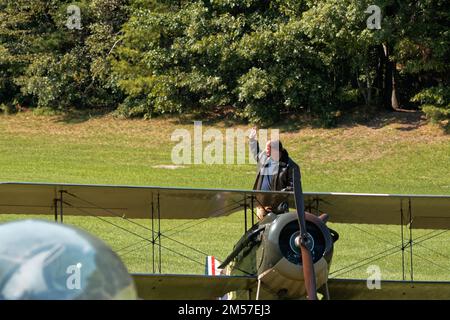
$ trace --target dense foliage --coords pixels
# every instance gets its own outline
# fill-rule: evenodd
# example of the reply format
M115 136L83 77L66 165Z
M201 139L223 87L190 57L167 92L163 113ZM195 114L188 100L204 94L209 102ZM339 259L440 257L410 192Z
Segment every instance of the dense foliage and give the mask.
M55 0L0 0L0 98L5 104L13 104L13 107L27 106L52 108L64 110L71 107L80 108L102 107L117 103L120 96L107 59L109 51L118 37L123 23L127 20L125 0L101 0L83 1L75 4L81 9L81 29L68 28L67 25L70 15L67 10L71 2Z
M236 117L267 125L287 114L309 112L318 115L325 125L332 125L338 112L363 105L389 109L421 107L425 113L436 120L449 118L449 6L446 0L397 1L389 0L368 1L364 0L198 0L191 1L145 0L85 0L74 3L60 0L0 0L0 104L3 109L25 106L66 110L70 108L97 108L116 109L120 115L151 117L162 113L216 112L231 110ZM80 6L82 29L69 29L67 7L72 4ZM368 29L366 22L372 13L366 9L373 4L379 5L382 14L381 29Z

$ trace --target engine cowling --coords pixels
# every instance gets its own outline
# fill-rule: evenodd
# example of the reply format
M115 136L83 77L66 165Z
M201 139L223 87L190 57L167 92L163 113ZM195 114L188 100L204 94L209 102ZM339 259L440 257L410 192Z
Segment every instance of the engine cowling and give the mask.
M267 227L263 232L261 245L257 254L257 261L259 262L258 271L259 277L266 291L281 298L295 298L304 297L306 293L304 282L300 249L295 244L295 239L299 234L299 226L296 212L290 212L284 214L278 215ZM305 213L306 223L306 227L310 237L308 243L312 253L316 278L317 287L319 288L325 284L327 280L333 252L333 244L335 239L326 225L325 216L320 218L310 213Z

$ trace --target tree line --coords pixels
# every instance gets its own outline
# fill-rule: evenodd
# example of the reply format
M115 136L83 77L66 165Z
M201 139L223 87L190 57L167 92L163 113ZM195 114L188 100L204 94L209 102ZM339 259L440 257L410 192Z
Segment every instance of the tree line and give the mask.
M152 117L164 114L176 114L194 112L223 112L230 109L236 118L267 125L280 120L285 114L308 113L316 115L324 125L333 125L339 113L362 105L385 110L422 109L432 120L450 119L449 60L449 2L444 0L231 0L84 0L75 2L60 0L0 0L0 111L11 112L25 108L40 110L105 109L126 117ZM378 19L379 26L370 29L368 19ZM381 17L367 9L374 6L380 8Z

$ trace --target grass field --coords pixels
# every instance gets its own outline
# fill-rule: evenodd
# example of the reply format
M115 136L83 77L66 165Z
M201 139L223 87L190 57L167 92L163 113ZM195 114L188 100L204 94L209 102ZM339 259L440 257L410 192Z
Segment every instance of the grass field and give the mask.
M12 116L0 116L0 181L18 181L142 185L248 189L252 188L255 172L253 165L189 165L176 169L164 169L158 166L171 164L171 151L175 143L170 141L171 133L180 127L193 131L193 124L188 121L179 122L171 119L139 120L119 120L110 116L88 117L35 116L28 112ZM450 136L443 133L441 129L424 121L418 114L382 114L367 122L346 122L334 129L313 128L305 125L280 125L281 139L293 158L302 165L303 185L305 191L324 191L378 193L450 194ZM229 217L196 221L162 221L163 234L196 249L189 248L167 238L162 238L162 273L203 273L204 252L222 259L228 254L244 230L242 212ZM400 244L400 227L333 224L342 237L336 244L331 277L367 277L367 265L379 264L384 278L402 279L401 249L394 247ZM106 222L93 218L66 217L65 222L79 226L101 237L115 249L126 263L130 271L151 272L151 247L143 238L150 238L149 231L119 218L111 218ZM418 243L413 246L414 277L418 280L450 280L450 231L414 230L413 235ZM140 235L136 236L115 227L109 223L118 224ZM0 219L4 221L22 219L27 216L3 216ZM367 260L353 266L355 270L348 266L372 255L380 260ZM227 129L227 123L217 122L213 126L222 130ZM409 250L405 250L406 269L409 270ZM150 220L136 221L150 228ZM189 256L190 260L172 251ZM391 253L387 258L382 255Z

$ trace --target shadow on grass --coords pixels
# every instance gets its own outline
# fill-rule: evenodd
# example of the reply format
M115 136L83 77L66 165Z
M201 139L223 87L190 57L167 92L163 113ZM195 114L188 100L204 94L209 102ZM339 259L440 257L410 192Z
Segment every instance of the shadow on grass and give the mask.
M380 129L387 126L394 124L400 125L396 129L400 131L412 131L421 127L427 124L428 122L422 112L416 111L384 111L369 115L371 118L362 118L354 117L354 124L350 126L359 125L366 126L373 129ZM344 123L344 127L349 124Z
M359 125L364 125L371 128L376 129L380 129L386 126L391 125L397 125L395 129L399 131L413 131L418 129L429 124L430 120L428 120L423 112L419 111L394 111L392 112L386 112L375 115L373 119L366 122L359 123ZM438 123L437 124L442 130L444 134L450 134L450 121L446 120Z
M337 113L332 127L324 126L321 118L310 113L297 113L282 114L279 121L269 126L263 126L253 125L247 121L239 119L236 115L236 110L231 107L229 108L219 109L208 112L194 112L177 115L171 115L155 116L155 119L165 119L176 125L193 125L195 121L202 121L204 125L213 126L217 126L223 128L231 128L235 126L244 126L270 129L275 128L279 129L281 133L292 133L307 128L321 128L325 129L342 128L352 128L358 126L363 126L374 129L379 129L391 125L398 125L394 128L399 131L413 131L428 124L428 121L423 113L419 111L404 110L398 111L381 111L378 109L362 107L358 107L343 113ZM91 110L70 110L59 116L56 121L68 124L79 124L90 120L107 116L114 113L114 109L108 108ZM450 134L450 123L441 124L442 129L446 134Z
M335 125L331 126L325 126L322 120L316 116L306 114L299 116L292 115L274 126L280 129L281 132L295 132L305 128L315 128L330 129L343 128L350 129L359 126L363 126L374 129L381 129L384 127L392 125L396 125L396 130L403 131L412 131L428 124L428 121L422 112L416 111L391 111L369 110L362 108L359 110L352 110L351 112L343 113L338 113L333 121Z
M60 115L56 121L67 124L79 124L88 121L92 119L101 118L111 114L115 110L111 109L105 108L104 109L84 110L75 110L75 109L67 111Z

